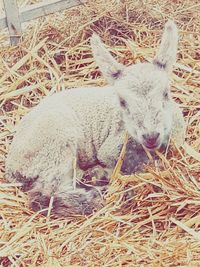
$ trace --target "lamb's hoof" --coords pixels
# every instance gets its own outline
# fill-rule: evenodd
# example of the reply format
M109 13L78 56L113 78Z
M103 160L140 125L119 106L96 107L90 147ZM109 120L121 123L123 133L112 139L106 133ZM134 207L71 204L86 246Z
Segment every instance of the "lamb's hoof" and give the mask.
M108 172L101 167L97 166L95 167L94 167L85 171L83 178L83 183L87 183L92 184L96 186L103 186L108 185L109 181L109 176Z
M102 197L97 190L93 189L86 192L86 191L79 190L72 192L65 192L54 197L53 211L57 216L66 217L70 215L90 215L99 210L104 206L104 201Z
M95 189L92 189L87 193L88 195L86 199L86 202L84 202L82 208L83 206L83 214L88 215L89 215L101 209L104 205L104 201L102 197L99 192Z
M28 193L29 203L28 201L29 207L29 208L36 212L41 210L46 209L49 207L50 197L42 194L41 192L37 191L29 191ZM46 211L42 211L41 214L46 215L47 215L47 209Z

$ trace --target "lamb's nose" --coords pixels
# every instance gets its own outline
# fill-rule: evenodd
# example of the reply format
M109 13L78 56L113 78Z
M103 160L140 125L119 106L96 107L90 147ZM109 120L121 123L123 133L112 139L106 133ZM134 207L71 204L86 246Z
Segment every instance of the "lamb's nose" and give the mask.
M150 148L152 148L157 145L157 142L160 135L161 134L157 132L153 132L149 134L144 134L142 135L144 139L145 145L146 146Z

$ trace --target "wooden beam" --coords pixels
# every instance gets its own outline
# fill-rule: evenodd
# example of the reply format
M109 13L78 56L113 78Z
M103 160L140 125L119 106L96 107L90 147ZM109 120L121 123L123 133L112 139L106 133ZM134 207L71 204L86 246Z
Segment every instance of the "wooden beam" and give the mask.
M17 44L20 38L22 33L20 20L19 15L19 11L16 0L4 0L4 4L6 19L7 26L9 31L11 44L13 45Z
M21 22L25 22L30 20L35 19L39 17L44 16L69 8L82 4L80 0L47 0L49 1L44 1L41 3L36 4L28 6L26 6L20 9L19 14L20 12L20 20Z
M49 0L44 2L32 5L29 5L22 8L19 8L19 18L21 23L29 21L33 19L39 18L39 17L48 15L49 14L56 12L82 4L82 0ZM2 29L8 27L7 21L5 15L4 15L0 17L0 29ZM4 0L4 2L8 2L11 0Z

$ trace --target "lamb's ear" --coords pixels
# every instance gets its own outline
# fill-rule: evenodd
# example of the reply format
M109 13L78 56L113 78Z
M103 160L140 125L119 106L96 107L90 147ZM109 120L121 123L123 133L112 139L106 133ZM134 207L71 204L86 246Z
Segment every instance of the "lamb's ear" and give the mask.
M125 67L125 66L117 62L105 47L101 40L97 34L93 34L91 38L91 45L94 58L102 73L105 78L111 83L112 83L116 80L121 78L123 74Z
M153 63L159 67L164 69L167 71L171 71L174 63L176 62L177 49L178 41L178 32L176 24L173 21L169 20L165 25L165 27L160 46L158 51L153 61Z

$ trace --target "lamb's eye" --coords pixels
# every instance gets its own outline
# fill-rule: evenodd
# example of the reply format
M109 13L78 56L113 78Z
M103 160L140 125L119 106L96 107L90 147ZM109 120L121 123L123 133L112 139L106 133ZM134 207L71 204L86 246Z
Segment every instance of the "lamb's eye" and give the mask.
M120 98L120 102L121 108L122 106L125 110L127 107L127 102L122 98Z
M120 97L119 99L120 103L120 105L123 109L125 113L126 112L127 115L130 115L129 105L128 104L125 99L124 99Z
M167 92L165 92L163 96L165 97L163 98L167 100L169 97L169 93Z

